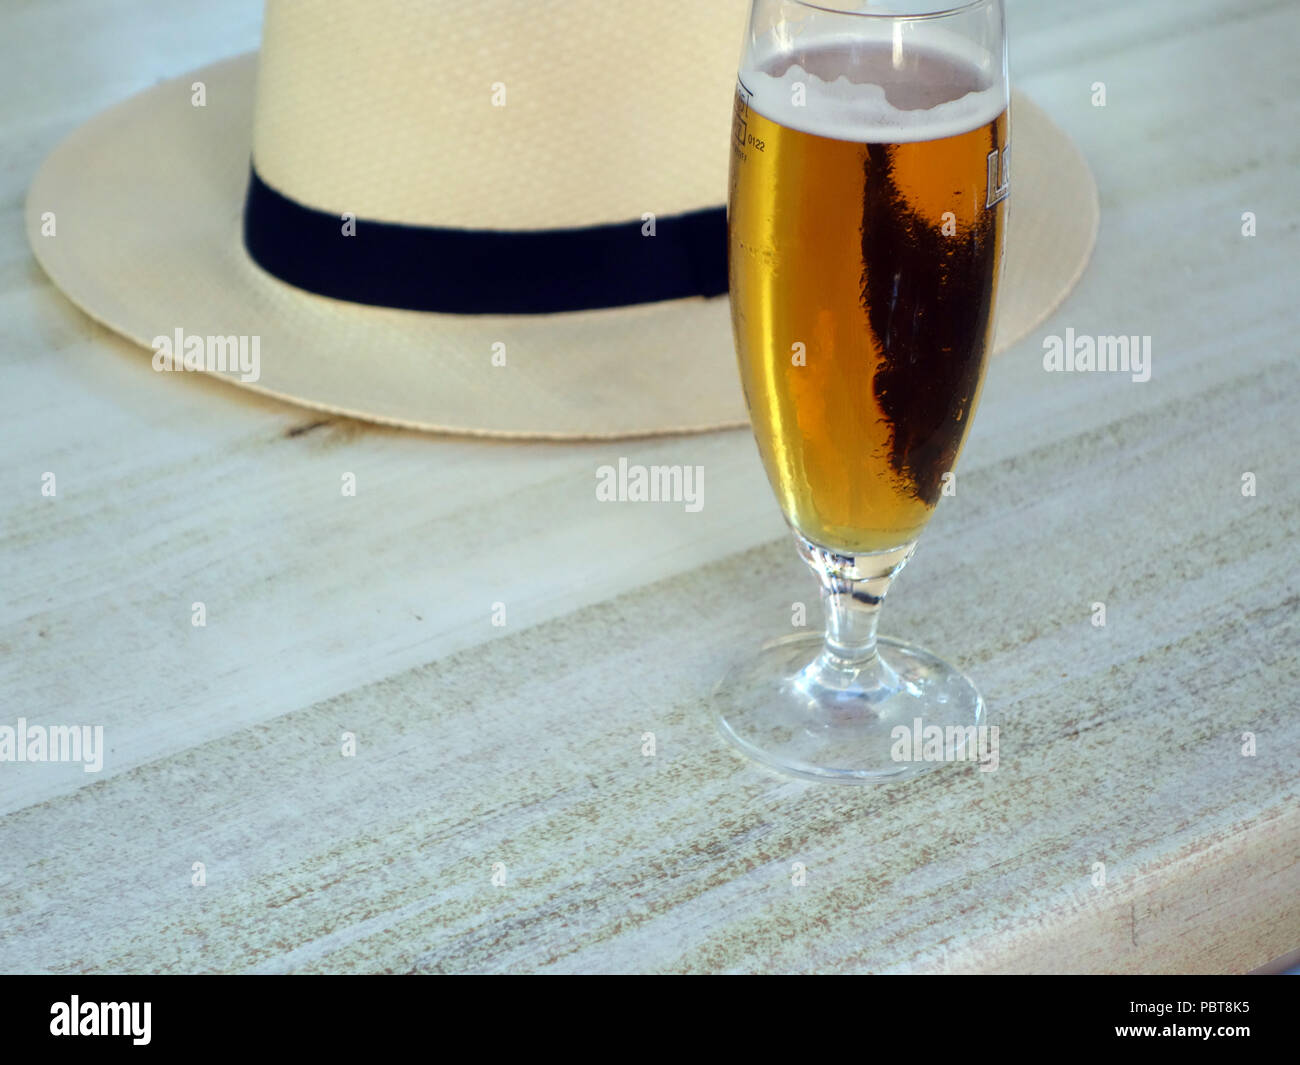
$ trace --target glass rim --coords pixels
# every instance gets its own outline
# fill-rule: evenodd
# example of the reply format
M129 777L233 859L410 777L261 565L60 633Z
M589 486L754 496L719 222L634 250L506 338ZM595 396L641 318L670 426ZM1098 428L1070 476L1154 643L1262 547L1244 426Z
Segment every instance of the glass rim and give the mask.
M797 6L828 14L841 15L848 17L877 20L919 20L938 19L953 16L981 6L989 6L998 0L968 0L964 3L953 4L949 1L949 6L939 6L935 10L913 13L848 10L832 7L818 0L781 0Z

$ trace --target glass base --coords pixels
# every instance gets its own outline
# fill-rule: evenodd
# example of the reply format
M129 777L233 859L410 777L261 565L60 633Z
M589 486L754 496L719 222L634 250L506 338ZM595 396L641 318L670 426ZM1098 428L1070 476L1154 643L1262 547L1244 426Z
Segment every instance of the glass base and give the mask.
M714 692L714 713L721 734L743 753L776 770L802 778L849 783L885 782L909 777L951 761L975 762L984 747L976 741L976 730L986 722L983 700L973 684L962 673L923 649L891 639L878 638L876 655L865 665L852 665L831 655L821 633L801 633L770 641L754 656L730 670Z

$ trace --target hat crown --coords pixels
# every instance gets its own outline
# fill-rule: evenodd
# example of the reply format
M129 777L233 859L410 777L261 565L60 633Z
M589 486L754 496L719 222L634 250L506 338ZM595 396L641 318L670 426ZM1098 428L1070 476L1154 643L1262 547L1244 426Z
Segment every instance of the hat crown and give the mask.
M544 4L502 0L449 3L426 0L267 0L255 111L253 160L260 177L287 197L317 210L409 225L518 230L584 226L689 211L724 202L731 95L748 0L658 0L654 3L566 0Z

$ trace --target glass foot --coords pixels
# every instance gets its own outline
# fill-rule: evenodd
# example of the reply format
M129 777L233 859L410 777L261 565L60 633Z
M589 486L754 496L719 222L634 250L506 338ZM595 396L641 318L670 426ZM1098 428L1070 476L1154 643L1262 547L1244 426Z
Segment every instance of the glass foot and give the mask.
M984 768L996 768L996 729L989 736L983 700L969 678L922 648L882 637L876 641L877 652L865 666L837 658L828 650L821 633L801 633L770 641L755 655L729 671L714 692L714 714L722 735L742 752L773 769L804 778L849 783L883 782L906 778L948 762L980 762Z

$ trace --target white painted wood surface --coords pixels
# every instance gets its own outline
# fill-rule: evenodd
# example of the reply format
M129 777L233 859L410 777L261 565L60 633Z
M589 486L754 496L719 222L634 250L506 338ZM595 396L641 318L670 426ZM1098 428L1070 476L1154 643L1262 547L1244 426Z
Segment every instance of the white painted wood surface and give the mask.
M1016 79L1076 137L1095 168L1104 210L1097 256L1078 289L1042 330L995 362L958 479L887 605L884 625L956 660L978 680L1003 730L998 772L951 767L903 785L863 790L821 787L771 776L724 748L707 718L706 694L731 657L790 624L790 603L816 594L792 551L746 432L605 444L524 444L428 437L321 418L205 380L151 373L146 354L96 326L53 291L27 252L20 210L28 176L61 135L128 92L257 43L259 6L25 1L0 12L0 226L0 435L0 723L102 723L109 752L99 775L69 765L0 764L0 971L762 971L1249 970L1300 945L1300 716L1298 712L1297 261L1300 7L1284 2L1012 3ZM1153 380L1043 373L1041 337L1065 331L1153 336ZM596 503L595 468L617 460L705 466L706 507ZM357 734L357 757L340 757L342 732ZM357 474L357 498L340 496L342 473ZM1258 237L1241 236L1244 211L1257 213ZM40 495L44 472L57 474L57 498ZM190 625L193 602L206 603L207 627ZM1107 83L1108 107L1091 106L1096 81ZM191 886L193 862L206 864L207 886ZM1090 624L1095 601L1107 604L1106 627ZM1255 473L1259 494L1243 497L1242 473ZM506 603L506 626L491 626L493 603Z

